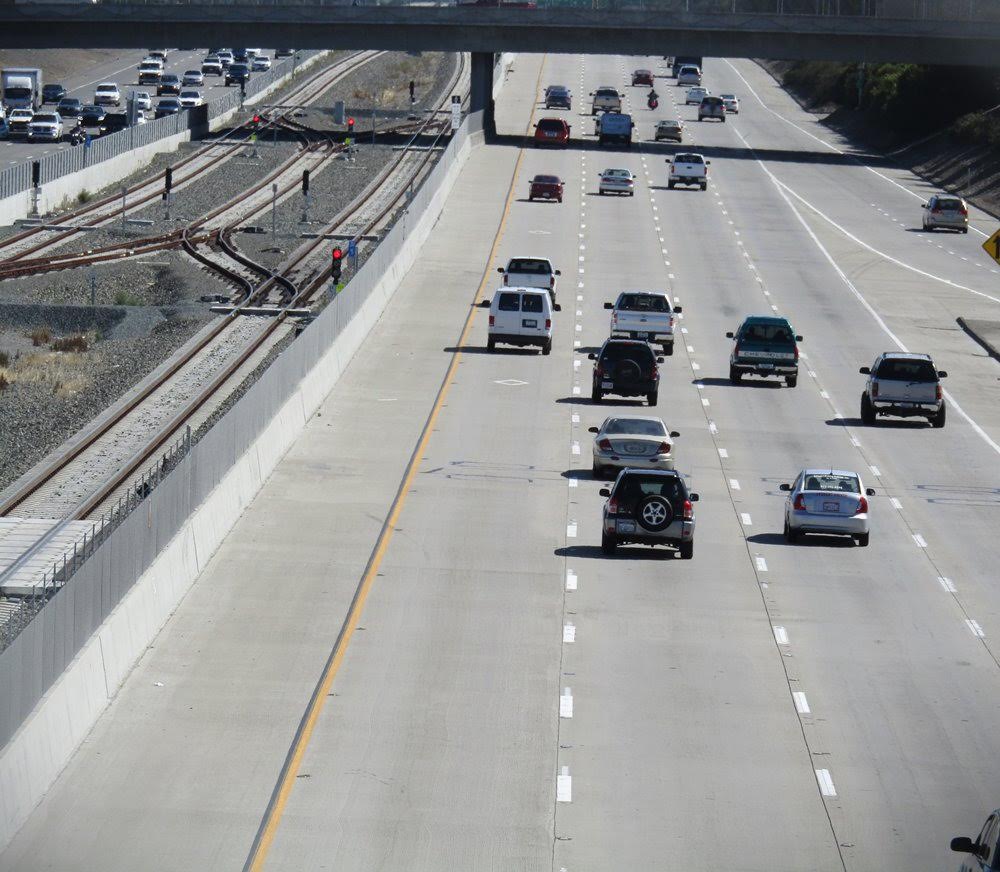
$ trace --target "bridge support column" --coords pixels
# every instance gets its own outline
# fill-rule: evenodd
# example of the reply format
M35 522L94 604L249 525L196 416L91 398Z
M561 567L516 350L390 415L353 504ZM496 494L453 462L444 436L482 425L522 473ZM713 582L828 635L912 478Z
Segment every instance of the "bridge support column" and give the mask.
M496 135L496 130L493 92L495 61L495 54L491 52L473 52L471 56L471 78L470 111L474 113L481 112L484 133L488 139Z

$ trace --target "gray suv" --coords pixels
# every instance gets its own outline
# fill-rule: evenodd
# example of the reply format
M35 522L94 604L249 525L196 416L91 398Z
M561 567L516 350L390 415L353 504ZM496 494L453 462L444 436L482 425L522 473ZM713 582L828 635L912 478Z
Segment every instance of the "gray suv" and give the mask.
M603 509L602 539L601 546L603 554L614 555L618 545L630 543L667 546L678 550L682 559L691 559L693 555L695 520L692 503L699 501L698 494L689 492L681 475L673 470L645 470L626 468L621 471L611 488L600 489L600 495L608 498Z
M702 121L708 118L715 118L725 122L726 120L726 111L723 99L717 96L705 96L700 103L698 111L698 122Z
M936 428L944 428L946 420L946 408L940 379L947 377L947 372L936 370L929 355L898 352L889 352L878 355L871 367L860 367L860 373L869 376L860 400L860 415L864 425L874 425L879 415L893 415L903 417L925 417Z

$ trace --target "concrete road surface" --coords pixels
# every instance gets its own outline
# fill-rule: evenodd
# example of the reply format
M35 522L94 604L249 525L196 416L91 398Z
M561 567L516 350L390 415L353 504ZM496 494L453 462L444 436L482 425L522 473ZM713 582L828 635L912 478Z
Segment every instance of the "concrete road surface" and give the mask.
M239 524L36 813L0 859L0 869L240 869L264 819L262 868L281 870L918 870L957 867L948 838L973 833L1000 800L997 784L1000 594L993 580L1000 553L1000 371L954 319L997 317L1000 283L979 236L918 233L924 184L897 169L861 164L751 62L706 61L706 86L742 97L740 116L699 124L671 80L657 79L661 109L651 113L627 74L657 58L519 57L501 100L498 119L507 141L474 153L418 265L336 389ZM601 483L590 476L590 426L628 409L661 415L678 438L676 463L700 498L694 560L635 546L600 555ZM669 290L684 305L681 342L661 367L660 405L590 400L591 352L609 332L604 303L624 288ZM486 354L486 312L475 312L463 337L471 303L494 290L496 265L522 254L549 256L562 271L552 356L508 348ZM856 469L873 488L871 546L812 536L794 547L783 542L780 486L807 465ZM861 365L896 347L930 352L948 376L949 425L941 431L915 421L860 425ZM728 379L729 331L746 313L783 313L804 337L798 387ZM378 548L363 611L281 798L264 817L284 761L429 414L431 430L401 495L392 537ZM638 122L639 148L599 150L584 95L603 83L622 84ZM522 151L519 138L542 113L534 101L545 83L566 83L576 92L571 149ZM712 160L709 190L667 190L665 160L677 149L650 142L655 119L686 119L688 143ZM596 178L604 167L628 167L639 176L634 198L599 197ZM562 205L526 202L528 178L558 172L567 184ZM976 213L974 229L989 233L993 222Z

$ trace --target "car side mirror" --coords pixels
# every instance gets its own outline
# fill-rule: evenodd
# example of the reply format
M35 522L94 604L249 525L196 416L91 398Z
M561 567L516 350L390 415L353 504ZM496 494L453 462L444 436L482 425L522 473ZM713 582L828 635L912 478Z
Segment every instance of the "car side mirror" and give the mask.
M734 334L731 330L725 334L727 338L732 339L734 338Z
M698 502L700 498L698 493L690 493L688 496L688 500L693 503Z
M938 371L937 374L939 378L945 378L949 375L946 371Z
M669 434L671 438L678 438L681 436L680 435L679 431L670 431L670 433Z
M657 363L662 363L664 362L664 358L662 356L659 356L655 358Z
M481 308L490 308L492 302L488 299L484 299L477 305Z
M859 374L871 375L871 369L867 366L863 366L859 368Z
M553 310L557 312L561 312L562 311L561 304L555 303L557 304L553 304Z
M711 162L710 160L706 160L705 162L706 166L711 164Z
M678 306L674 306L673 311L678 314L682 313L683 310L681 306L677 305Z
M795 339L797 342L801 342L803 341L803 337L801 335L797 335L796 334Z
M613 310L614 306L614 304L610 302L605 302L604 305L604 309L609 310Z
M779 485L779 490L787 492L791 491L791 485L787 483L783 483Z
M593 360L597 360L597 355L594 353L589 353L588 355L588 359Z
M868 487L870 488L866 488L866 495L869 496L874 496L876 492L874 488Z
M592 426L588 428L588 432L596 434L599 433L599 428L595 426Z
M497 271L499 274L503 274L505 271L506 270L502 267L498 267L497 270Z
M972 839L968 837L956 837L951 840L950 845L951 850L955 852L977 854L977 846Z
M594 92L589 92L589 96L594 96Z
M929 204L927 203L923 203L921 207L925 209L929 207ZM964 836L963 838L965 838ZM954 843L954 840L953 841ZM953 849L954 851L954 848Z
M557 269L556 271L555 269L555 275L560 276L561 276L561 270Z
M610 488L601 488L599 491L599 495L603 497L610 497L611 493Z

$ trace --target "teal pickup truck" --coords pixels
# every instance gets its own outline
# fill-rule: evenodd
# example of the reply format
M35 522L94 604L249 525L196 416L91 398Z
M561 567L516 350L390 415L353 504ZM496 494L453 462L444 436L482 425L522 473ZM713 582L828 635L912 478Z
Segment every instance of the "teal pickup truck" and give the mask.
M775 316L752 315L745 318L737 331L725 333L727 337L735 340L730 357L730 381L734 384L739 383L744 375L773 376L783 377L787 387L795 387L797 383L799 354L797 344L802 341L802 335L796 335L788 320Z

